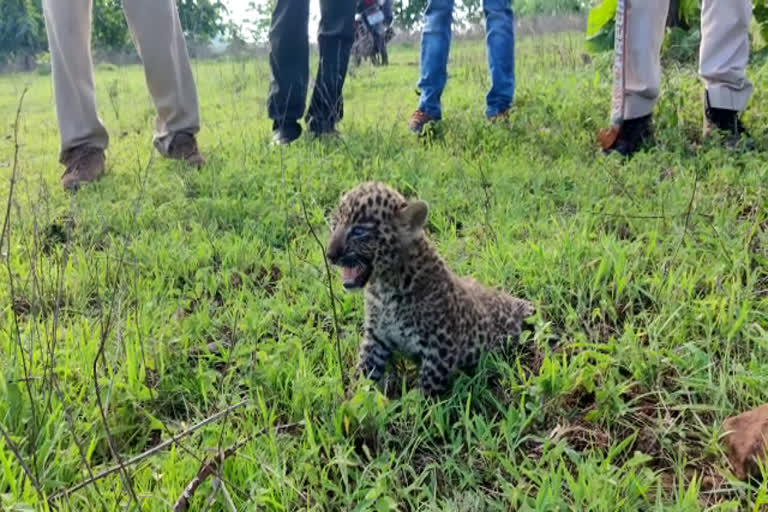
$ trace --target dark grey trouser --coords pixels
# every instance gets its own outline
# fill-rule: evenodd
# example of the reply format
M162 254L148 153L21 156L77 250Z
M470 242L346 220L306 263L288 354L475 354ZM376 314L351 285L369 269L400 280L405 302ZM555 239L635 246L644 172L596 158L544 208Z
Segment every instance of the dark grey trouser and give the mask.
M277 0L269 33L271 80L267 102L268 114L276 125L300 119L303 115L309 78L309 42L308 38L309 0ZM320 60L314 89L307 114L311 130L332 126L343 117L342 89L347 71L351 47L354 40L354 30L355 0L321 0L321 18L318 36Z

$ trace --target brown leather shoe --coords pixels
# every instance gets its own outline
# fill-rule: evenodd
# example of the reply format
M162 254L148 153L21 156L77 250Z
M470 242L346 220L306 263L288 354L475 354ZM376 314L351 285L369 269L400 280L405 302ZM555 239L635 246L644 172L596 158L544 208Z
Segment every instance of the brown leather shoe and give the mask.
M416 110L409 119L408 123L408 127L410 131L416 134L421 135L427 125L436 121L436 119L424 112L420 110Z
M175 133L166 151L163 149L161 144L156 143L155 145L158 150L165 157L176 160L180 160L196 168L200 168L205 164L205 160L199 151L197 145L194 135L184 132Z
M68 150L63 162L66 167L65 171L61 178L61 184L67 190L76 190L81 184L96 181L105 173L105 160L104 149L86 146L79 146Z

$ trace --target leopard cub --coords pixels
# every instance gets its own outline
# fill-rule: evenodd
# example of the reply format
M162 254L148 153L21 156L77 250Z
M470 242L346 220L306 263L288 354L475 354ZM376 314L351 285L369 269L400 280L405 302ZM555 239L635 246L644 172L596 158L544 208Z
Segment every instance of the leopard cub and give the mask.
M329 262L340 267L343 286L348 290L365 288L365 328L356 371L380 384L391 355L396 351L420 362L419 386L425 394L434 396L446 391L455 373L474 365L483 351L496 351L518 340L524 319L535 311L531 302L483 286L471 279L455 275L432 247L423 230L428 211L427 203L417 200L407 200L397 191L382 183L368 181L345 193L333 214L331 235L327 251Z

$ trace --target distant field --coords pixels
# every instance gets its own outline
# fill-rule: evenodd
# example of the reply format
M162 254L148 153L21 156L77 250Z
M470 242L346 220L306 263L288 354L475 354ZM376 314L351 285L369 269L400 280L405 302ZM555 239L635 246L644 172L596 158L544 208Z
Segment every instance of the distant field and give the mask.
M389 68L360 67L348 78L342 140L322 143L304 140L286 149L272 148L264 106L269 74L265 59L195 63L204 124L199 141L210 163L198 173L154 157L151 147L153 113L140 67L98 68L98 108L112 135L106 178L72 196L60 191L57 135L49 75L0 75L0 194L4 220L14 153L14 117L22 90L28 86L18 129L18 177L10 206L10 252L2 248L0 291L0 510L47 509L19 461L20 456L47 498L154 446L242 400L248 401L179 441L56 502L60 510L169 510L206 459L241 440L249 440L223 464L222 481L237 510L401 511L526 511L767 510L768 478L748 485L732 478L719 439L722 419L768 401L768 92L768 65L761 60L749 69L757 89L745 119L759 142L757 153L737 156L701 141L701 90L693 67L668 67L657 115L657 148L626 163L598 156L594 135L609 117L610 55L584 60L582 34L527 38L518 45L516 108L509 126L489 126L481 116L488 81L483 43L462 41L453 50L443 122L433 140L423 145L404 126L417 101L418 46L393 48ZM353 382L345 400L340 374L351 374L361 337L362 297L333 284L343 362L339 363L323 255L306 222L326 241L326 217L343 191L366 179L380 179L431 203L429 235L453 269L536 302L536 329L515 359L486 358L477 374L459 378L449 398L434 404L415 390L390 401L363 382ZM193 496L190 510L203 510L214 485L210 477ZM208 510L231 510L222 491Z

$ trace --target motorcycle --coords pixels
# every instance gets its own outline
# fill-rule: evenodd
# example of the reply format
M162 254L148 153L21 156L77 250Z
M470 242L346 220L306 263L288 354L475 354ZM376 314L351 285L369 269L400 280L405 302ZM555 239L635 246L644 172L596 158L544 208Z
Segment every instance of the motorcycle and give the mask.
M357 5L357 11L355 17L355 39L352 49L352 54L355 66L359 66L363 59L369 58L373 65L388 65L387 43L391 40L394 34L392 27L388 25L382 8L387 0L360 0Z

